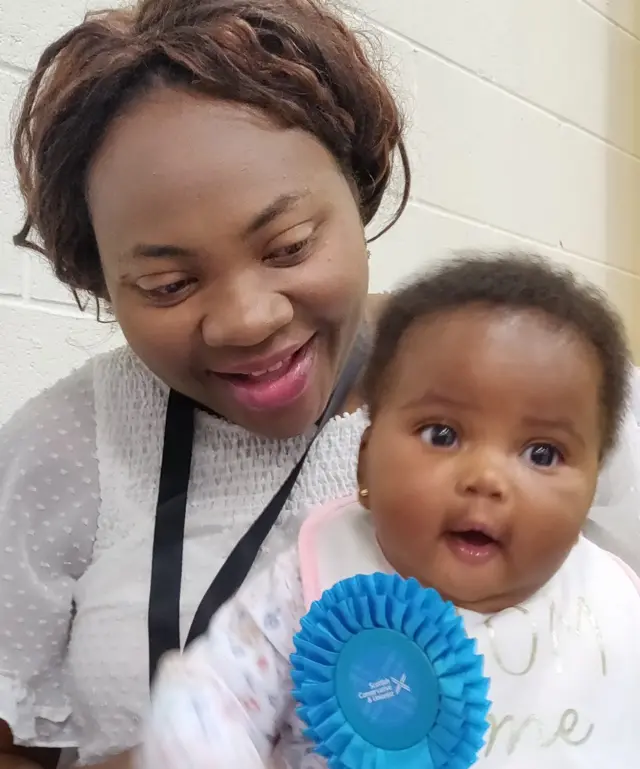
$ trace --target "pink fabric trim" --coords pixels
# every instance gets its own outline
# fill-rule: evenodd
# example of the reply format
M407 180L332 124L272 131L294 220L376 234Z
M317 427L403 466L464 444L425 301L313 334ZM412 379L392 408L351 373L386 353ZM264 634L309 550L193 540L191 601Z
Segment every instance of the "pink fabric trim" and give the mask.
M345 508L357 502L357 495L351 495L314 507L301 526L298 540L300 571L305 604L308 610L314 601L320 599L322 591L320 583L317 544L317 533L319 528L340 515ZM622 559L608 551L606 552L614 559L630 579L640 596L640 578Z
M321 591L318 561L317 542L317 535L318 529L329 521L339 516L345 508L353 504L358 500L355 494L349 496L330 501L313 509L302 524L299 534L298 542L300 569L305 604L308 609L314 601L321 597Z
M608 551L607 551L610 556L614 559L627 575L640 595L640 578L624 561L614 554Z

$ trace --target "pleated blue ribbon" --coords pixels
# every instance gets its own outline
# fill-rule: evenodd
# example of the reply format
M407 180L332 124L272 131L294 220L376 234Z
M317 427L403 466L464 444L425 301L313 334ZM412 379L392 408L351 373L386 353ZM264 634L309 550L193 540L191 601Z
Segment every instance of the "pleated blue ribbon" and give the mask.
M340 582L323 594L301 621L301 629L294 639L295 651L291 658L293 686L299 715L307 727L305 734L315 745L315 751L326 758L330 769L467 769L475 763L487 729L489 680L483 676L483 657L475 652L475 641L468 638L451 602L444 602L435 590L422 588L416 580L378 573L371 576L357 576Z

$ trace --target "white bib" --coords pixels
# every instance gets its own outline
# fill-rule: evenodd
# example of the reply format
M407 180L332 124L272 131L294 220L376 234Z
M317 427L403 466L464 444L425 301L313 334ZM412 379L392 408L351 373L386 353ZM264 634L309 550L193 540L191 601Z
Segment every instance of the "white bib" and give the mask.
M490 616L460 609L468 634L475 637L485 660L485 674L490 677L490 727L477 766L483 769L638 769L640 762L640 597L635 577L613 556L581 537L558 573L538 593L522 604ZM368 513L352 498L327 505L312 514L302 527L299 543L301 571L307 605L340 580L358 574L393 571L380 551Z

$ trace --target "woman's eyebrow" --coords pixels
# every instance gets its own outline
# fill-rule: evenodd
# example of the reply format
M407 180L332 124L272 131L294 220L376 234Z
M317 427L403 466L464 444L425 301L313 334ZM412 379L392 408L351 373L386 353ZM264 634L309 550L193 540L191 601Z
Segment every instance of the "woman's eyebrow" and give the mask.
M310 194L308 191L300 192L286 193L279 196L269 204L252 219L245 231L245 237L249 237L291 209Z
M279 196L252 218L244 233L245 238L254 234L285 213L293 208L302 200L311 194L307 191L302 192L286 193ZM192 257L196 254L193 250L169 244L138 244L131 250L132 256L150 258L163 258Z
M135 257L152 258L159 258L194 257L195 251L178 246L169 244L136 244L130 253Z

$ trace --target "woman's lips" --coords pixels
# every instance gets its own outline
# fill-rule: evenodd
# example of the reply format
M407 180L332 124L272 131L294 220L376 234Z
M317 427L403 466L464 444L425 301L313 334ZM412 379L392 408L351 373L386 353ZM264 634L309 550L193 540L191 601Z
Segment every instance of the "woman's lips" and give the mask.
M314 337L294 353L264 369L257 369L249 373L225 374L212 374L225 383L232 397L245 408L258 411L274 410L288 407L305 392L309 384L316 355Z

